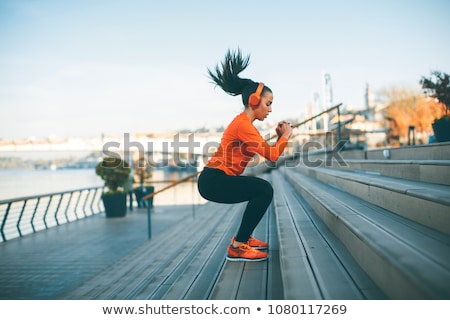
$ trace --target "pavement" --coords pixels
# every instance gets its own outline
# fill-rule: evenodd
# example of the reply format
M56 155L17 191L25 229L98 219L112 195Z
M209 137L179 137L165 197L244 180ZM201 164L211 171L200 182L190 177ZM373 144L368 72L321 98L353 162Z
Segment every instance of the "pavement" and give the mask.
M99 214L18 238L0 244L0 300L56 300L66 293L76 288L96 275L122 257L149 240L148 217L146 208L135 208L123 218L106 218L104 214ZM151 211L151 237L163 232L166 228L195 214L195 208L191 205L170 205L168 206L155 206Z

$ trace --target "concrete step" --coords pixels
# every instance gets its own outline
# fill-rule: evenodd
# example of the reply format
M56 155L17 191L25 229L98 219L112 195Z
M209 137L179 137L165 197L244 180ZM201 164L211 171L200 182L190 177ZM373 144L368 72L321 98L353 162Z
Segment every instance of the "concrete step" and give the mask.
M371 174L367 172L353 172L319 167L313 168L300 165L295 167L295 170L290 170L287 172L299 171L320 181L345 191L364 200L417 222L450 235L450 186L427 183L387 177Z
M438 143L418 145L408 146L404 146L393 148L384 148L368 150L365 151L365 159L369 160L378 159L384 159L388 158L392 160L450 160L450 142L444 142L442 143Z
M417 145L396 147L390 147L365 150L342 150L340 153L344 159L354 159L377 160L384 160L388 159L393 160L450 160L450 142L445 142L439 143Z
M450 185L450 160L360 160L346 159L344 163L335 160L331 162L331 168L358 172L364 172L372 174L397 178L415 181L432 183L437 184Z
M274 204L276 212L279 242L279 253L285 299L295 300L300 299L383 299L387 298L362 269L337 237L331 233L309 205L285 179L277 169L272 172L274 191Z
M362 268L388 297L394 299L450 299L450 267L450 236L375 205L349 193L342 188L337 188L327 183L292 168L279 168L286 179L303 196L332 233L341 241Z

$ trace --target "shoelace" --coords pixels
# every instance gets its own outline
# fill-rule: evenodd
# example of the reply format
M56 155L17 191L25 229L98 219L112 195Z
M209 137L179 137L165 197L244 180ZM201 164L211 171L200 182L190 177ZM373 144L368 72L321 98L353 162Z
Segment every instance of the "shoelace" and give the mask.
M248 250L255 251L257 250L253 248L252 247L245 243L244 243L238 247L244 249Z

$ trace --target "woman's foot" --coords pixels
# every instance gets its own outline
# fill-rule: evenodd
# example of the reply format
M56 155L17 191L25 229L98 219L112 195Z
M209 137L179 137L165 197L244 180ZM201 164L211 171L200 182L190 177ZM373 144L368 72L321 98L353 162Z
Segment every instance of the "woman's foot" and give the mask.
M268 243L254 238L252 237L250 237L247 242L248 245L256 249L263 249L268 248Z
M255 249L264 249L268 248L268 243L254 238L252 237L250 237L246 243L247 244ZM235 239L235 237L232 237L231 242L235 247L239 246L234 244L238 243L236 244L241 244L241 242L237 242Z
M262 261L267 260L268 256L267 252L263 252L253 248L247 244L243 243L236 248L231 244L228 247L228 253L226 259L230 261Z

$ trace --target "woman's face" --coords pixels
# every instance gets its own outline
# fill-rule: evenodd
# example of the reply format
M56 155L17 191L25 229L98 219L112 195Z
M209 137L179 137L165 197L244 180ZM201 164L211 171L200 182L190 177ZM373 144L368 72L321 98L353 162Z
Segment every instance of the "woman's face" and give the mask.
M268 115L272 110L273 94L272 92L268 91L261 95L261 100L257 108L254 109L254 112L257 120L263 121Z

